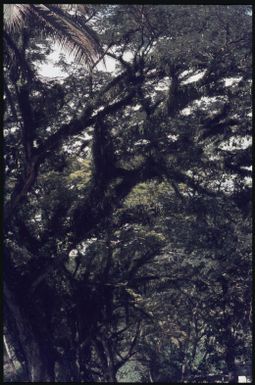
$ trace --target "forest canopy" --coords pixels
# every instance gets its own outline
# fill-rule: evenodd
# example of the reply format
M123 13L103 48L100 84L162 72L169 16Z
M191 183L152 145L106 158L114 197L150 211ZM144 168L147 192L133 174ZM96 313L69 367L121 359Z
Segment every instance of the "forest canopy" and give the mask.
M227 382L236 382L240 368L249 365L251 358L252 285L251 278L251 138L252 28L251 7L247 5L136 5L6 4L4 10L4 130L4 302L4 335L5 381L41 382L194 382L215 375L227 376ZM57 41L64 50L56 65L67 74L63 77L42 76L39 68L54 50ZM115 67L107 70L110 60Z

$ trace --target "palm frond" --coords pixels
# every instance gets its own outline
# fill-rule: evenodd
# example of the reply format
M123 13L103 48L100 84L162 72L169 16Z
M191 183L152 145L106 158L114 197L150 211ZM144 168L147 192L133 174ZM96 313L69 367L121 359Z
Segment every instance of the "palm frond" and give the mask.
M27 16L30 10L30 5L28 4L4 4L4 26L7 31L16 31L22 28L25 23L26 19Z
M32 11L35 14L52 30L53 34L64 48L74 55L77 61L83 60L91 65L96 57L97 58L101 51L99 43L94 32L87 26L80 26L72 20L72 18L60 8L52 5L34 4L30 6Z
M41 21L40 28L46 28L51 35L60 42L61 45L74 55L77 61L83 61L88 64L93 64L94 60L97 59L102 52L99 42L96 35L93 30L84 24L82 26L75 22L69 12L72 11L76 14L86 15L88 6L79 4L75 5L67 4L7 4L4 9L4 20L6 30L12 30L16 31L23 27L24 24L29 21L29 18L36 18Z
M74 15L79 14L85 15L88 13L89 9L88 5L84 4L53 4L51 5L56 6L62 9L62 10Z

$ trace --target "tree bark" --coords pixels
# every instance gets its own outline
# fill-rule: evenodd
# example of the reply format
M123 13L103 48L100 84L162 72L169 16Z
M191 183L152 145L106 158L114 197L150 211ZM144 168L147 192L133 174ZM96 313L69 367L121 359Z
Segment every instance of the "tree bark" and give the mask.
M15 300L15 296L8 287L6 283L4 283L4 298L7 306L15 322L18 332L18 336L24 352L28 377L29 382L54 382L54 372L49 364L51 357L47 357L36 337L34 333L29 319L24 315L24 311L19 307Z
M238 381L238 377L237 368L235 362L235 353L234 344L231 343L231 339L229 337L226 344L226 355L225 357L228 370L228 373L229 383L237 383Z
M11 367L14 373L16 373L16 369L15 362L14 362L9 348L8 345L5 335L3 336L4 348L4 354L6 357L7 362Z

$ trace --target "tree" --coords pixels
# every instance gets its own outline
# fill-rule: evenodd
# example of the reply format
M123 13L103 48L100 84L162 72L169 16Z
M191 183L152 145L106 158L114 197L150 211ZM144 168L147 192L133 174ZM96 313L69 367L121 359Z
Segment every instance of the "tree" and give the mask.
M49 46L49 40L42 41L33 29L15 43L16 73L11 65L5 66L5 129L4 133L5 173L5 284L4 288L5 324L7 339L23 369L23 381L117 382L121 370L134 359L153 381L162 380L178 381L211 371L218 373L225 367L233 381L236 377L235 358L249 359L250 350L250 270L250 187L249 183L251 158L250 145L241 144L249 139L251 102L250 88L251 68L250 15L246 6L186 6L96 5L90 7L91 18L88 22L100 37L105 56L116 60L116 73L101 71L94 65L88 72L78 61L69 68L64 59L60 62L68 71L68 77L61 83L55 80L42 81L37 72L36 61L45 59L44 48ZM73 18L79 27L85 18L79 12ZM27 13L42 11L40 6L36 6ZM61 8L53 6L57 16L62 14ZM235 79L230 87L225 81L230 77ZM192 75L199 75L193 82Z

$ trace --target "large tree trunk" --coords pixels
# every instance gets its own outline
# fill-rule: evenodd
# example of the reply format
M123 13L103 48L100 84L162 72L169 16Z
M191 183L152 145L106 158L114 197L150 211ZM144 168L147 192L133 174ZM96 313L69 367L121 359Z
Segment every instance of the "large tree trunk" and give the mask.
M80 375L79 368L76 361L76 356L74 348L71 346L69 346L64 353L61 358L58 359L56 364L55 369L56 382L80 382Z
M97 338L95 342L95 347L101 362L100 362L102 367L104 368L104 381L106 382L115 383L117 382L116 375L116 371L114 367L113 357L112 356L108 345L106 341L105 342L103 338Z
M223 341L225 346L225 361L227 366L229 383L237 383L238 381L238 370L235 362L236 352L236 342L234 337L230 328L229 321L228 317L226 317L225 324L225 328L224 332L225 332Z
M222 336L222 342L225 347L225 359L228 371L229 383L238 383L238 377L237 368L235 363L236 349L236 341L234 336L231 330L231 317L227 311L227 304L229 299L228 295L229 285L225 277L221 277L220 283L221 283L223 297L223 311L224 309L222 324L224 332Z
M226 344L226 353L225 357L228 370L228 373L229 383L237 383L238 381L238 377L237 368L235 362L235 353L234 344L231 343L231 339L228 339L229 344Z
M31 382L54 382L54 363L51 362L52 357L49 357L42 345L34 333L29 319L25 315L23 310L16 304L15 297L5 282L4 284L4 298L6 302L6 305L12 316L15 321L16 327L17 328L19 341L22 347L25 358L25 363L28 375L28 380Z
M4 347L4 357L9 365L12 369L14 373L16 373L16 369L15 362L14 363L13 358L8 345L5 334L3 337Z

